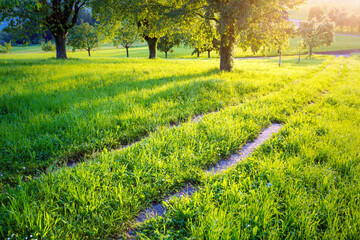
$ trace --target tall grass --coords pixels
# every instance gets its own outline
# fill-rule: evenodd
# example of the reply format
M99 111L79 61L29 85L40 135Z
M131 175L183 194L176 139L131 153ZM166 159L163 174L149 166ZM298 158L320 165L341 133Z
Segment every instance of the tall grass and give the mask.
M45 169L55 162L57 165L77 160L83 156L105 148L112 149L138 140L161 127L186 121L193 116L221 109L226 106L238 104L248 99L281 89L285 85L303 78L309 77L323 70L331 58L322 58L297 64L294 59L287 59L283 68L276 68L273 60L262 60L250 62L237 62L237 70L233 73L221 73L216 70L217 62L212 60L193 61L195 60L177 61L126 59L119 60L107 58L89 59L71 59L64 62L46 58L36 59L37 55L24 59L15 58L8 56L0 59L0 147L0 169L2 182L13 183L17 181L18 176L33 175Z
M74 239L120 237L129 227L134 217L143 209L189 182L203 184L204 176L203 170L228 156L257 135L265 126L275 121L284 121L306 107L309 103L317 101L324 92L334 88L336 83L344 79L338 76L344 59L334 61L323 71L318 72L310 77L302 78L288 82L280 90L250 99L237 106L228 107L217 113L207 115L198 123L187 122L176 128L161 127L147 138L128 148L111 152L104 151L101 156L72 168L63 168L27 182L19 182L19 186L13 189L9 188L0 197L2 204L0 211L1 234L5 237L13 234L17 237L27 237L31 235L40 238Z
M201 190L183 201L176 200L170 203L169 212L164 218L160 217L145 224L139 231L139 238L144 239L357 239L360 234L360 209L359 205L360 187L359 182L360 158L359 154L360 138L360 116L359 111L360 105L359 58L354 56L351 60L347 60L340 79L314 103L304 107L301 111L289 117L280 133L258 149L250 158L246 159L235 168L219 176L205 178Z

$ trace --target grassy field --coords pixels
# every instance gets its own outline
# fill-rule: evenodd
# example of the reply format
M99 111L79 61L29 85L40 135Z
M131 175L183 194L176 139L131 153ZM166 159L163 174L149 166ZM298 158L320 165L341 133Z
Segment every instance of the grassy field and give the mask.
M93 53L95 57L87 58L85 52L68 54L72 58L63 62L52 59L53 53L41 54L12 54L0 57L0 122L2 192L0 194L0 236L4 238L21 239L31 237L40 239L89 239L124 238L135 216L142 210L188 183L198 185L200 190L194 197L184 202L173 202L169 215L151 221L137 229L139 238L179 239L192 237L196 239L243 238L304 238L324 236L342 236L349 238L358 235L360 210L356 203L359 193L359 141L357 128L359 124L359 84L356 77L359 73L360 60L357 55L349 59L321 56L298 63L296 57L285 57L283 68L278 68L276 59L237 60L234 73L222 73L217 70L219 64L217 59L148 60L144 59L117 59L120 50L109 49ZM236 169L212 178L205 174L203 170L235 152L272 122L280 122L285 125L284 129ZM191 122L191 116L221 110L206 116L199 122ZM72 168L55 166L79 159L83 162ZM138 140L132 147L122 149L115 148ZM50 166L54 168L45 174L37 173ZM175 129L169 126L182 122ZM98 150L103 153L90 155ZM13 187L4 185L11 182Z
M18 183L18 176L33 176L51 166L57 166L81 160L85 156L104 149L113 149L139 140L162 126L168 126L186 121L193 116L221 109L227 106L236 105L245 101L280 89L287 84L309 77L324 69L331 58L320 58L312 61L305 60L299 64L292 58L285 59L283 68L276 68L276 60L236 61L237 72L221 74L218 70L218 60L157 60L100 58L96 56L90 59L80 53L71 54L73 58L66 61L59 61L50 58L51 53L34 55L8 55L0 58L0 128L1 162L0 169L2 186L6 183Z
M312 104L305 106L298 112L287 118L285 125L279 134L258 149L253 156L245 160L235 168L219 176L205 178L199 192L184 201L174 200L169 207L170 211L167 215L148 222L139 229L140 239L357 239L360 234L360 216L359 207L360 185L360 153L360 117L359 110L360 106L359 57L346 60L344 67L338 80Z

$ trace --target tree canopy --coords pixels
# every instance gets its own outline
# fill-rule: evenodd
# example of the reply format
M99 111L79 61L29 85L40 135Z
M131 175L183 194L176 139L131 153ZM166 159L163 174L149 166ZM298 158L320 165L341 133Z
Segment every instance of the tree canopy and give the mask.
M122 46L126 49L127 57L129 57L129 48L139 39L139 35L138 30L133 21L128 20L124 20L116 23L114 32L114 36L112 37L112 41L114 46L117 47L120 45Z
M73 52L77 49L85 49L88 53L89 56L91 56L91 49L92 49L99 46L99 33L96 31L97 29L86 22L87 23L82 23L79 25L74 26L70 33L69 39L68 40L68 44L73 47Z
M76 23L80 10L88 4L91 0L30 0L24 1L12 0L8 0L6 5L0 5L0 21L9 20L9 31L19 35L30 32L44 32L48 29L54 37L56 45L56 52L57 58L67 58L65 44L67 35L70 30Z
M326 17L321 20L314 18L309 21L301 22L299 28L299 32L304 42L309 48L309 51L310 59L313 53L313 48L324 46L324 45L329 46L334 42L335 36L335 24L330 19Z
M233 71L233 57L235 44L246 50L250 48L254 52L259 51L271 36L267 31L276 23L287 21L287 10L295 7L306 0L230 0L226 1L214 0L188 0L178 9L173 11L178 14L198 16L216 22L217 31L220 36L220 69L223 71Z

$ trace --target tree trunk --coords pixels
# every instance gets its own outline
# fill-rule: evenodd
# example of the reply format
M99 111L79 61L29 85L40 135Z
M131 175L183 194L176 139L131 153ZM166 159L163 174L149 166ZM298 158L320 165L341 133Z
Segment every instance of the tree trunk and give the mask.
M310 55L310 59L312 59L312 46L310 46L310 54L309 52Z
M211 58L210 54L211 50L208 50L208 58Z
M151 38L147 36L144 37L144 38L148 44L149 50L149 59L155 59L156 57L157 45L159 38Z
M301 58L301 49L299 52L299 57L298 61L300 64Z
M56 45L56 58L59 59L67 59L66 46L66 34L54 34L55 41Z
M200 52L198 50L197 52L197 58L201 57L200 56Z
M281 67L281 61L282 55L282 51L279 51L279 67Z
M90 53L91 49L90 48L86 51L88 51L88 55L90 58L91 54Z
M126 50L127 58L129 58L129 47L126 47Z
M168 55L166 51L165 54L165 58L168 58Z
M221 36L220 51L220 70L223 71L229 71L227 72L233 71L234 65L234 59L233 59L235 40L235 34L234 25L230 26L228 31Z

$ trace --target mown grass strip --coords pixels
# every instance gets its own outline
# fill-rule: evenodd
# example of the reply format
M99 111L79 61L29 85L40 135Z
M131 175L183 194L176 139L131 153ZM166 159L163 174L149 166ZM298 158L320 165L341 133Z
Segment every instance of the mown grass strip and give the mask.
M218 176L206 178L202 189L189 198L169 203L169 214L150 221L137 232L140 239L301 239L356 239L360 234L360 209L359 205L360 187L360 158L359 154L360 138L360 105L359 56L346 61L341 77L316 103L309 105L300 112L289 117L284 127L277 136L266 143L249 158L239 164L235 169Z
M136 215L155 201L160 201L167 195L179 189L187 183L199 183L203 177L203 170L216 163L242 147L246 142L255 138L264 127L275 121L284 121L288 116L293 114L318 97L326 90L330 89L338 77L341 61L337 60L324 72L320 73L316 77L290 84L284 89L257 99L246 102L240 106L227 108L217 113L205 116L199 123L186 123L176 128L162 127L147 138L129 148L109 153L105 151L102 156L91 161L83 163L72 169L62 169L27 183L19 183L19 187L15 189L7 189L7 193L0 194L2 204L0 211L1 235L8 236L15 234L20 237L30 235L45 238L101 238L120 235L125 232Z

